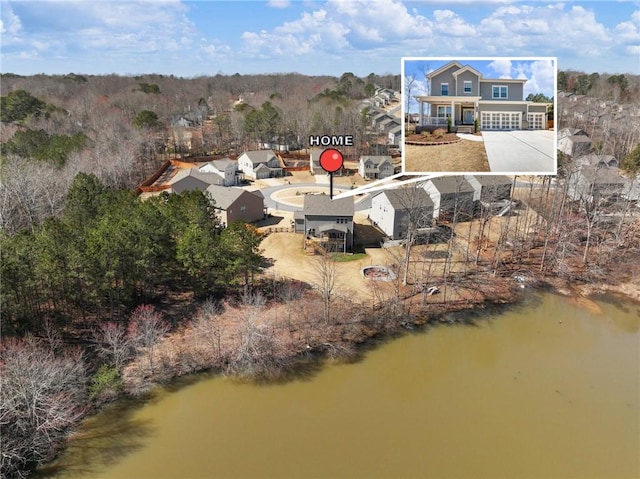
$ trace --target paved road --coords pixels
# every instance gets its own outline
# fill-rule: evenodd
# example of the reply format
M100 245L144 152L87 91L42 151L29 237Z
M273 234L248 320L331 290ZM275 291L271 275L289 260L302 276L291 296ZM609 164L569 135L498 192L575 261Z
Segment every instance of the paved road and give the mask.
M554 155L555 151L554 132L546 130L535 131L521 130L513 131L483 131L482 133L491 173L530 173L542 173L553 174L555 170L555 164Z
M267 187L260 190L265 198L265 204L270 210L289 211L294 212L292 211L302 210L302 207L298 206L294 206L278 201L276 206L276 201L271 198L272 194L279 191L289 189L310 188L318 188L324 186L317 183L295 183L290 185L289 184ZM370 209L371 205L371 199L369 195L366 195L364 199L355 203L355 210L360 211ZM327 190L328 192L328 185L326 185Z

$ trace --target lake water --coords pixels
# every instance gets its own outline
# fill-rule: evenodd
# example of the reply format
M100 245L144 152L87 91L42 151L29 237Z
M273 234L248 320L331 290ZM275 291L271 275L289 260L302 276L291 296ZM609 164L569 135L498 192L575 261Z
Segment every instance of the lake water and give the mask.
M153 401L142 404L123 403L87 421L69 448L58 461L41 472L38 477L127 478L450 478L616 478L640 476L640 307L628 303L600 302L602 314L579 308L566 298L546 294L478 321L476 326L439 326L398 338L365 352L361 361L350 364L327 364L301 379L278 385L242 384L224 377L203 379L158 394Z

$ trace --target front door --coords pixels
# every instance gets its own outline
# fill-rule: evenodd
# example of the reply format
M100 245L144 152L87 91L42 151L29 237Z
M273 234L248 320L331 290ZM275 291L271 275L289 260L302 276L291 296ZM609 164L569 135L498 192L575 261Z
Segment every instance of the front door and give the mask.
M463 124L473 124L474 122L473 113L473 109L463 109Z

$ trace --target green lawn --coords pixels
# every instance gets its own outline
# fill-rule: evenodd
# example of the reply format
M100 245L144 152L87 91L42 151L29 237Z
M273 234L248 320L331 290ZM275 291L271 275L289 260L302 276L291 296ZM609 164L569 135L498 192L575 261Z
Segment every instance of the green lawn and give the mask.
M363 252L364 253L344 254L338 254L332 255L332 259L336 262L346 262L353 261L366 258L367 254Z

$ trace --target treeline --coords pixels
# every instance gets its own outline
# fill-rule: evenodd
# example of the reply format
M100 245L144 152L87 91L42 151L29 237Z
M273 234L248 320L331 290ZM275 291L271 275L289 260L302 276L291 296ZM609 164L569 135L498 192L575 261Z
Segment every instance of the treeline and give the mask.
M3 93L0 103L2 127L0 131L0 173L4 180L0 193L0 228L9 234L39 225L48 217L58 215L64 206L64 198L73 178L80 172L94 174L107 188L134 188L159 167L163 153L220 154L235 157L246 150L259 148L261 142L271 141L275 138L305 142L309 135L353 134L356 146L351 155L374 154L375 143L367 135L368 118L357 107L359 99L371 94L375 86L399 89L400 75L369 75L361 79L348 72L340 77L299 75L294 73L259 75L216 75L208 77L181 78L170 75L148 75L129 77L116 75L88 76L74 74L22 76L6 73L1 75ZM171 125L182 115L193 125L189 133Z
M640 77L636 75L614 74L601 74L596 72L588 74L583 72L567 71L558 71L557 78L557 86L559 91L569 92L584 95L589 95L604 99L626 102L636 100L640 91Z
M259 269L263 261L258 248L261 236L253 227L244 223L234 223L223 229L218 222L209 198L200 192L190 192L179 195L164 195L141 202L128 191L106 189L94 175L80 174L74 179L67 195L64 210L59 218L50 218L39 225L11 236L4 234L0 237L0 248L3 252L1 306L2 329L4 334L21 335L29 332L40 333L45 324L52 323L61 330L75 318L115 318L141 302L153 302L165 287L207 296L223 294L239 284L248 285L254 272Z

